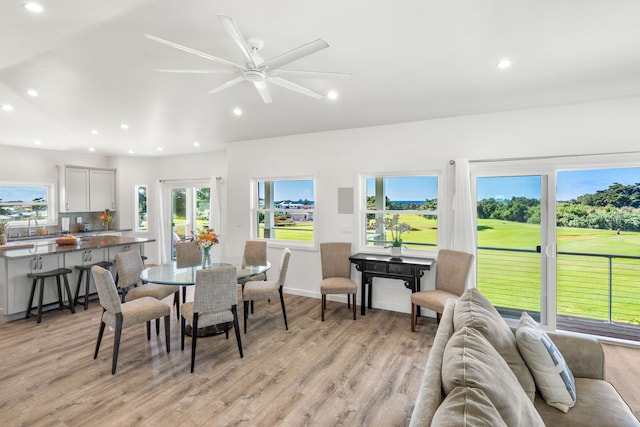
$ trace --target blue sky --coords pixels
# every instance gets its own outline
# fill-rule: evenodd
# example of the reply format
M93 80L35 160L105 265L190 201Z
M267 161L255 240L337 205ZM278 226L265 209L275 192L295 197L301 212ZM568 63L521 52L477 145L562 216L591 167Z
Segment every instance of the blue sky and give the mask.
M428 177L421 176L415 177L396 177L384 178L385 192L387 197L392 201L423 201L429 199L434 199L438 197L437 188L437 178L432 176ZM371 196L375 195L375 178L367 178L367 196Z
M30 202L34 200L35 198L42 197L46 198L46 189L43 187L15 186L0 186L0 199L4 202L17 201Z
M581 195L594 193L599 190L607 189L612 184L616 182L625 185L634 184L640 182L640 168L621 168L619 169L561 171L557 172L557 195L556 200L563 201L574 199ZM509 199L513 197L540 198L540 178L535 176L483 178L478 180L477 188L478 200L492 197L496 199Z

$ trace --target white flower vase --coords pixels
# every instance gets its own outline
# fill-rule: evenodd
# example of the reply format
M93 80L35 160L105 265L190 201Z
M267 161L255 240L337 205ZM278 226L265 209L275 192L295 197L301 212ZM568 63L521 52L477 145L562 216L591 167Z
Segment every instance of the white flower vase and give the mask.
M402 255L402 247L400 246L391 246L391 257L396 258L400 258Z

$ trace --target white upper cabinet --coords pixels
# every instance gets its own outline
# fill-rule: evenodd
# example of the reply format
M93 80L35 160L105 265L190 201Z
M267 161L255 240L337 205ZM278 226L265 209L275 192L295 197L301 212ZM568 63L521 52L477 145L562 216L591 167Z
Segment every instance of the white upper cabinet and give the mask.
M116 210L115 197L115 175L116 171L112 169L98 169L64 166L63 182L61 192L61 211L66 212L93 212L102 211L106 209Z
M89 197L89 211L102 211L105 209L115 210L115 170L89 169L89 188L90 192Z

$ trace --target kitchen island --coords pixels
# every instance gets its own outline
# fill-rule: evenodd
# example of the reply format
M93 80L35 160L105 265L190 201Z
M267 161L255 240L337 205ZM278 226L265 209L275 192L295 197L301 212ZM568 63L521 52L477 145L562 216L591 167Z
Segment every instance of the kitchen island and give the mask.
M22 247L0 251L0 314L4 322L23 318L25 314L31 285L31 280L27 278L27 274L51 270L59 268L68 268L74 271L69 278L72 291L75 292L78 272L73 268L78 265L88 265L101 261L113 261L116 253L132 250L137 250L144 255L144 244L155 241L151 239L112 235L95 236L78 238L76 245L59 245L49 240L20 241L17 246L33 245L29 247ZM58 299L54 286L46 286L44 292L44 304L57 303ZM96 293L92 283L90 293Z

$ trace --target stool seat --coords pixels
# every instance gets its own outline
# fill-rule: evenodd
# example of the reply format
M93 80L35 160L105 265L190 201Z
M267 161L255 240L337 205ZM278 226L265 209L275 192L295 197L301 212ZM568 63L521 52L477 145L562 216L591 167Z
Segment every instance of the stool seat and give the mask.
M43 272L36 272L27 274L27 277L33 279L30 295L25 317L28 318L33 314L31 312L38 280L40 281L39 297L37 311L37 323L41 322L44 286L46 278L55 277L57 286L59 307L61 310L65 308L63 302L60 278L62 276L69 303L68 307L73 314L75 312L72 295L69 286L67 274L72 273L72 270L65 268L60 268Z
M81 287L82 279L84 273L87 272L85 284L84 305L84 309L87 310L88 306L91 271L90 271L93 266L98 266L107 269L113 265L113 263L109 261L101 261L96 263L81 265L76 265L74 268L79 271L76 289L75 293L75 297L73 301L74 306L78 304L80 287Z

